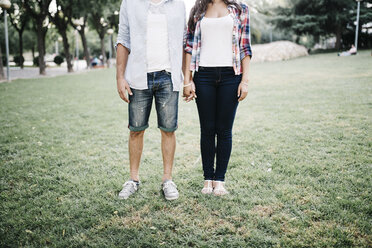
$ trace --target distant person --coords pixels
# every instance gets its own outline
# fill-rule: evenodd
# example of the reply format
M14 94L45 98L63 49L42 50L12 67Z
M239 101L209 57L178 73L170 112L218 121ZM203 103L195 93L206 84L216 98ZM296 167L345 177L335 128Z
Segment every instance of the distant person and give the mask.
M99 56L100 66L104 66L104 59L103 55L101 55Z
M99 65L100 61L97 57L94 57L91 63L92 67L95 67Z
M128 104L129 128L130 132L129 143L130 179L124 183L123 188L119 194L119 199L126 199L136 192L140 186L139 169L143 146L144 133L149 125L149 118L152 107L152 103L154 99L157 114L158 124L161 134L161 144L164 171L162 181L162 190L166 200L175 200L180 196L176 185L172 180L172 172L176 143L175 132L178 126L178 106L179 92L182 88L183 79L182 74L183 52L183 40L186 22L185 17L185 3L181 0L123 0L121 4L119 30L117 44L117 89L120 96ZM148 169L146 173L152 173Z
M338 56L348 56L355 55L357 54L357 50L355 46L353 44L350 49L348 51L344 51L344 52L338 54Z
M201 191L204 194L212 194L219 196L228 194L225 184L225 177L232 149L232 130L238 103L246 98L248 91L248 82L249 66L252 53L250 41L250 23L248 6L233 0L202 0L196 2L191 12L185 41L186 63L186 68L184 86L184 96L188 102L195 98L199 115L201 133L200 144L204 176L204 186ZM194 78L191 77L194 71Z

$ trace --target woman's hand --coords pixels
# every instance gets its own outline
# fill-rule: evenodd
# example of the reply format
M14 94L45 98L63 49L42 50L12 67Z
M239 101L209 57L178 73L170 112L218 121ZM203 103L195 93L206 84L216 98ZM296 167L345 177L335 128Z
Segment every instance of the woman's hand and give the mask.
M238 100L239 102L244 100L246 97L248 93L248 83L244 81L243 81L239 84L238 91Z
M184 81L183 96L185 101L188 102L192 101L193 99L197 98L195 91L195 85L193 81L191 80L188 82Z

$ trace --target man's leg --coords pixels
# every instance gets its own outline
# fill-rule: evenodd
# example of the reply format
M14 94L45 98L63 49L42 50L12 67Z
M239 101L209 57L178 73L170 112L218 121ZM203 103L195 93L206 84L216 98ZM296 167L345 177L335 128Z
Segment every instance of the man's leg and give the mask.
M162 130L161 131L162 140L161 138L162 153L163 161L164 172L162 180L164 181L168 180L172 180L172 171L173 167L174 157L176 146L176 139L175 132L166 132Z
M155 98L158 121L158 126L161 131L162 141L161 143L162 149L163 164L164 168L163 181L172 179L172 171L176 146L176 141L175 132L177 128L178 122L178 99L179 93L174 91L171 79L171 76L164 72L159 74L157 80L159 82L159 86L155 93Z
M179 93L174 91L173 90L173 85L171 80L171 76L165 72L160 72L156 80L159 86L155 92L155 98L158 121L158 126L161 131L162 139L162 150L164 171L163 178L163 182L162 187L164 195L167 200L173 200L178 199L179 195L176 184L172 180L172 172L176 145L175 132L177 128L178 110L178 99Z
M153 97L151 89L152 85L153 84L149 84L149 89L145 90L140 90L132 89L133 95L130 95L129 98L130 102L128 106L129 120L129 130L130 130L128 146L129 148L130 172L130 179L135 181L139 181L139 169L141 157L143 149L143 142L145 129L148 127L149 118L152 106Z
M128 146L129 146L130 169L130 180L126 182L123 184L123 188L119 193L119 199L127 199L138 190L138 186L140 185L139 180L139 168L141 156L142 155L143 145L144 130L142 131L130 131Z
M129 149L130 169L130 179L138 182L139 180L139 169L141 157L143 149L143 145L144 133L146 131L137 131L139 132L134 131L130 131L129 144Z
M129 140L128 144L129 148L130 172L130 180L124 183L123 188L119 193L119 199L127 199L138 190L139 182L139 169L141 157L143 149L143 141L145 129L149 126L148 122L151 110L153 97L152 90L152 85L150 81L148 84L148 89L144 90L140 90L132 89L133 94L129 96L128 112L129 122L128 128L130 129Z

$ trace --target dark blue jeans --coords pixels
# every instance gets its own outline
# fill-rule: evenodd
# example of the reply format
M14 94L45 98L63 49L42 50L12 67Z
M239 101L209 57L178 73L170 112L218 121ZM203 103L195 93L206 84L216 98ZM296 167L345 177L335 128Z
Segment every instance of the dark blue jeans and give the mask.
M204 180L211 180L224 181L232 149L232 129L238 104L238 87L242 79L241 75L236 76L232 67L200 67L198 72L195 72L194 79L197 97L196 101L199 115L201 134L200 144L204 176ZM216 168L214 168L214 162L216 156ZM216 136L217 138L217 146L216 143Z

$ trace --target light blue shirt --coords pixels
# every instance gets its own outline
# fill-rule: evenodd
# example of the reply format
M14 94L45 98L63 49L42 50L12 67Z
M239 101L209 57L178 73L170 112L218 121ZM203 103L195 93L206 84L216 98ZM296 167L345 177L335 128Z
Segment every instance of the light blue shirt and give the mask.
M120 12L119 29L116 46L120 43L130 51L127 66L125 72L125 78L128 82L131 88L138 89L148 89L147 78L147 52L146 54L147 20L150 0L123 0L121 5ZM174 91L181 91L183 80L182 66L183 52L183 41L186 24L186 12L183 0L165 0L163 7L167 19L169 46L169 50L173 88Z

